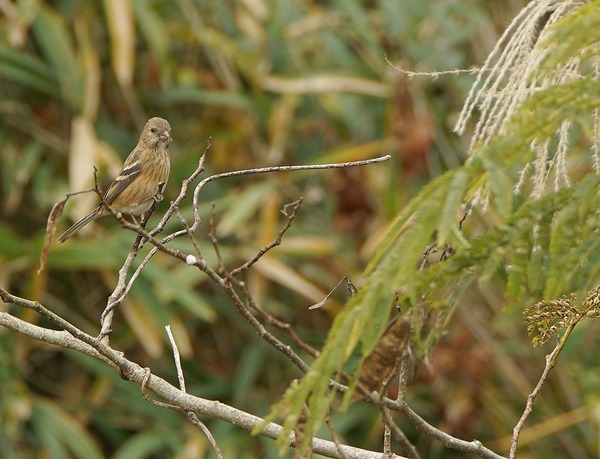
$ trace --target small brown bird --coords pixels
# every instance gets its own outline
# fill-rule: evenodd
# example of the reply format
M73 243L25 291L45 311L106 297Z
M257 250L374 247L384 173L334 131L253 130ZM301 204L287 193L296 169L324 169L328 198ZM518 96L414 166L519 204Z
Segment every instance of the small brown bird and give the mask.
M171 141L171 127L165 119L155 117L148 120L140 136L138 143L125 161L121 170L104 195L103 200L113 211L133 216L140 216L149 211L153 203L158 199L168 180L170 169L170 158L168 146ZM63 243L76 232L94 219L110 214L102 202L94 210L66 230L58 239L58 243Z

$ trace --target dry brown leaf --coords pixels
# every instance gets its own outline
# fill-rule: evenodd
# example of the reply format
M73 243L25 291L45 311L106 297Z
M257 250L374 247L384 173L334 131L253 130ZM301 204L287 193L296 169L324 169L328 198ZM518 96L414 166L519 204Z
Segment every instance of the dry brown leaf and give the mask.
M389 326L374 349L364 362L359 378L360 385L371 391L378 391L384 380L388 379L397 368L397 363L408 343L410 336L411 326L409 320L405 318L396 318ZM357 392L354 397L355 400L361 399L362 395Z
M36 274L40 274L45 268L46 263L51 243L60 219L63 213L64 207L66 202L68 198L65 199L55 204L52 209L50 213L47 221L47 225L45 238L43 247L41 252L40 259L40 266Z
M112 68L120 85L125 88L130 87L132 82L135 59L135 30L134 17L131 10L131 3L127 1L115 0L104 0L106 14L108 19L109 30L111 41Z

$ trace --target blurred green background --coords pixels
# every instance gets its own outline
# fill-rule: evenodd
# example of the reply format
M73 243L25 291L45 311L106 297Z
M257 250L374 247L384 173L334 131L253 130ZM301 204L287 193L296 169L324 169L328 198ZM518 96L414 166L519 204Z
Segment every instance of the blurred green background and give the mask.
M303 195L305 204L281 246L267 255L244 278L256 299L268 311L293 324L304 340L321 347L333 316L346 299L342 288L321 311L307 311L345 275L360 286L361 272L389 222L428 179L464 162L467 141L450 132L474 76L467 74L410 78L390 65L419 72L467 69L482 62L505 26L525 1L381 0L248 0L232 1L154 0L56 1L24 0L0 3L0 284L12 293L37 300L91 334L97 334L99 317L134 236L106 218L64 245L52 247L46 271L36 275L48 212L68 192L92 187L94 164L103 184L110 181L133 146L146 119L157 115L169 120L173 129L172 171L165 202L175 197L181 183L195 168L209 137L212 141L205 174L282 164L306 164L356 160L391 153L390 162L358 169L290 173L229 179L208 184L201 193L204 225L197 236L204 255L217 266L207 235L209 207L214 202L218 233L227 266L236 267L273 239L283 222L279 208ZM214 457L203 435L174 413L146 403L136 387L99 362L0 330L0 458L109 457L113 458ZM163 325L171 324L182 354L189 393L222 401L258 415L266 414L298 371L256 336L223 295L200 272L158 255L143 272L116 316L112 345L163 378L177 381ZM415 410L442 429L468 440L476 438L500 452L506 452L508 437L543 366L543 351L532 351L518 310L499 315L504 304L500 287L493 284L465 299L431 358L432 371L420 367L410 389ZM580 407L586 388L598 387L597 375L582 377L586 361L570 362L569 372L557 372L522 438L525 458L558 451L561 457L586 457L597 439L593 428L580 422L595 419ZM351 444L370 449L381 448L382 429L377 410L359 402L333 419L339 435ZM206 420L227 457L277 458L275 445L222 422ZM69 199L60 229L82 216L95 203L94 195ZM402 425L426 457L461 457ZM8 307L9 312L31 322L48 325L29 311ZM583 333L569 345L580 350L593 338ZM181 209L184 217L191 218L190 202ZM191 251L188 242L178 241L173 245Z

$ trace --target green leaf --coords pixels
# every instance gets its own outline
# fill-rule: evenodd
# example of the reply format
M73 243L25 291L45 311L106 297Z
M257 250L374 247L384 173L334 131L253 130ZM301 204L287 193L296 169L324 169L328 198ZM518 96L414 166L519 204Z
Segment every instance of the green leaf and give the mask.
M168 436L166 436L164 431L158 431L147 429L128 438L111 457L114 459L145 459L149 457L156 457L163 454L166 446L168 446L167 440Z
M55 96L59 90L59 86L56 77L52 73L52 68L36 56L13 50L5 46L0 46L0 76L4 77L7 81L11 81L19 85L26 86L50 96Z
M508 218L512 210L513 199L514 195L514 181L510 178L502 164L498 161L492 161L488 158L484 158L483 162L488 172L488 179L493 201L495 205L495 208L504 219Z
M149 96L157 102L166 106L177 106L183 103L190 104L194 104L243 110L253 115L257 116L257 109L253 101L243 94L230 91L220 91L208 90L192 87L177 87L166 89L157 94L152 93Z
M438 226L438 244L441 246L446 243L450 234L457 226L457 212L460 206L463 202L463 197L466 189L469 184L469 175L467 169L463 168L456 171L453 179L449 187L441 214Z
M91 459L102 459L104 455L92 438L86 431L84 427L73 417L54 404L41 399L36 399L34 406L34 412L32 416L32 420L38 440L50 455L50 457L55 458L83 457Z
M511 263L508 269L506 295L508 299L516 299L522 297L525 291L525 282L526 278L525 274L528 260L530 259L530 243L527 232L523 237L519 238L512 246L512 258Z
M590 46L597 44L600 40L600 10L596 2L589 2L579 5L568 14L563 16L553 27L552 33L541 46L550 49L545 58L539 66L539 73L543 76L562 66L566 65L573 56L581 55L584 60L598 55L600 51L597 46Z
M216 314L213 308L195 291L193 283L185 282L177 275L177 272L162 265L156 259L154 262L147 264L142 272L144 277L148 279L155 289L157 298L161 303L160 307L173 301L175 301L187 309L197 317L205 321L210 322L215 320ZM195 267L185 266L190 270L198 271Z
M538 223L532 236L533 238L530 259L527 268L527 286L533 296L541 297L543 289L546 266L548 255L548 249L550 238L550 229L552 224L553 214L548 212Z
M62 94L72 109L77 110L82 108L84 94L83 87L82 69L75 53L73 43L64 19L53 10L46 6L41 8L40 13L33 25L32 29L36 38L36 42L53 69L53 73L49 76L59 79Z

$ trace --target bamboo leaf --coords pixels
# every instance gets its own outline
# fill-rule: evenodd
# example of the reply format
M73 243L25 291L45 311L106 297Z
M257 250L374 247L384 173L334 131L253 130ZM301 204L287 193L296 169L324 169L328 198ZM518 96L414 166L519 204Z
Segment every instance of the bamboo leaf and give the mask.
M27 86L50 96L55 96L59 90L58 81L47 63L34 56L20 52L15 51L5 46L0 46L0 76L4 77L7 81L11 81L17 84Z
M469 175L467 169L461 169L456 171L449 187L439 221L438 228L438 243L442 245L446 243L450 234L457 225L457 212L460 206L463 202L463 197L466 189L469 183Z
M129 88L132 82L135 63L135 25L130 2L117 0L104 0L104 5L111 42L111 57L112 67L119 83L124 88ZM150 10L149 5L146 4L145 9Z
M42 7L38 16L32 27L37 42L47 60L53 68L53 77L57 78L60 83L62 96L72 109L77 110L81 108L83 102L82 98L83 94L82 75L74 49L73 42L68 32L65 21L53 10L47 7Z
M491 190L493 202L495 203L495 208L503 218L508 218L512 210L514 182L507 174L503 165L496 161L492 161L487 157L483 162L485 165L488 172L488 181L490 190Z
M523 237L515 241L511 248L512 257L508 270L506 294L508 299L517 299L522 297L525 292L525 282L526 278L525 274L528 262L530 258L530 242L528 238L528 234L524 234Z
M56 404L45 401L41 399L37 399L34 405L34 412L32 419L40 443L46 447L48 452L54 457L85 457L91 459L100 459L105 457L92 438L86 431L83 425L78 421L60 408ZM67 453L68 450L72 454Z

